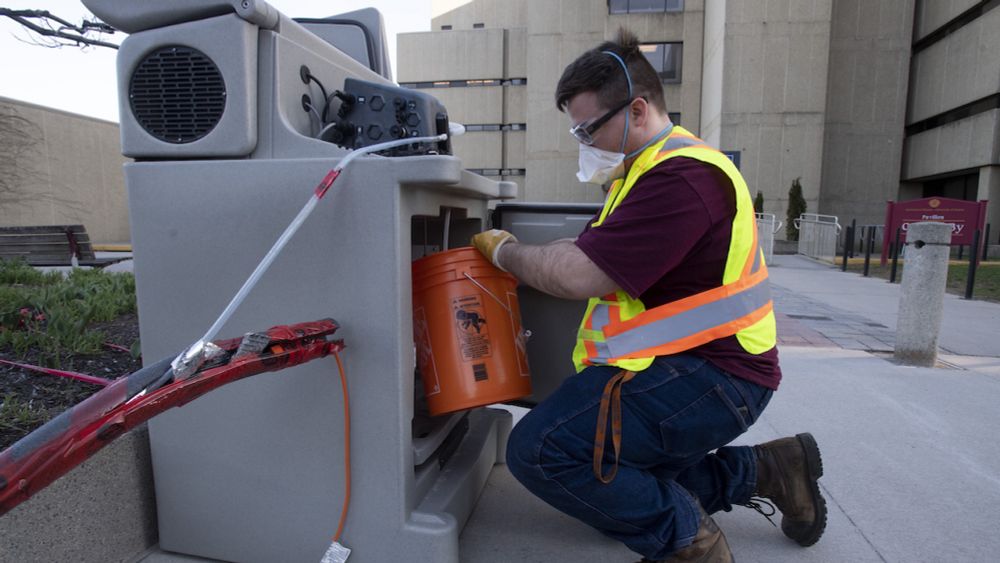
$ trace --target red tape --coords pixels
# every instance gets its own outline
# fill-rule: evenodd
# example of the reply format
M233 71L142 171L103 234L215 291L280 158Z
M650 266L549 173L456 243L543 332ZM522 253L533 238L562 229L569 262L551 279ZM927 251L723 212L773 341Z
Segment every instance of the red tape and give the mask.
M318 199L322 199L328 190L332 185L341 172L335 169L329 172L316 188L315 194Z

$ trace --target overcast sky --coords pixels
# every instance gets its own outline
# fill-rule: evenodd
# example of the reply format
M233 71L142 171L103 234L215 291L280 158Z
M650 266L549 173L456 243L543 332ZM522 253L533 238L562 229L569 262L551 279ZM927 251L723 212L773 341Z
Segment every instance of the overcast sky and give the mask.
M115 64L116 51L102 47L52 49L30 44L33 34L8 18L0 18L0 96L16 99L112 121L118 121ZM376 7L385 18L392 68L395 73L395 35L399 33L430 30L431 0L329 0L322 2L306 0L268 0L269 4L291 17L326 17L366 7ZM12 9L44 9L70 22L78 23L85 17L93 17L78 0L0 0L0 6ZM115 33L113 42L120 42L125 36Z

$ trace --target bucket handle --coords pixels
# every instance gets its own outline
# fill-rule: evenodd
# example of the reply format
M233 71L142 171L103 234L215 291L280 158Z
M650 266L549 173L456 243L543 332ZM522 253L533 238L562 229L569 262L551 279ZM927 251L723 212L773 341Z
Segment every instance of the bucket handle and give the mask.
M488 295L507 311L512 320L514 315L510 307L502 301L492 292L476 280L467 272L463 272L463 276ZM522 329L522 336L526 341L530 338L532 334L530 330Z

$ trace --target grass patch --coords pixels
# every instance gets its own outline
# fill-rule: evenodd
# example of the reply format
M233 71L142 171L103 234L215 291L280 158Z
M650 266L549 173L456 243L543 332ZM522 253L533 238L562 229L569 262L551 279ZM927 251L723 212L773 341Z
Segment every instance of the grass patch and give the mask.
M973 290L973 299L1000 302L1000 261L982 261L977 267L975 283ZM946 288L947 292L964 296L968 278L969 265L967 260L950 260ZM891 259L884 267L880 265L877 256L873 256L870 265L869 275L889 280L891 271ZM853 258L848 260L848 271L859 273L863 271L864 258ZM896 279L897 284L901 282L905 261L900 259ZM838 267L842 264L841 257L837 262Z
M16 393L5 393L0 398L0 431L15 432L25 434L31 429L36 427L49 420L52 416L44 405L20 400Z
M108 273L98 270L75 268L65 277L61 272L40 272L20 261L0 261L0 349L8 350L16 356L23 357L29 350L38 352L40 364L60 368L64 357L75 354L95 354L100 352L104 337L103 332L87 329L92 324L109 322L136 310L134 276L130 273Z

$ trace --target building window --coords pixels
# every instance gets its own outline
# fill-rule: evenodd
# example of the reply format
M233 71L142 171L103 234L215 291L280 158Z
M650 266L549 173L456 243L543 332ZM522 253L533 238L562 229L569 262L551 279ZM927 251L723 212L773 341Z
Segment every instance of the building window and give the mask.
M675 12L683 11L684 5L684 0L608 0L609 14L650 13Z
M452 30L452 25L442 25L441 28L441 30Z
M680 83L682 74L681 71L683 46L682 43L656 43L654 44L646 44L640 45L640 49L656 71L664 83Z
M483 29L485 26L485 24L483 23L474 23L473 26L474 29Z

